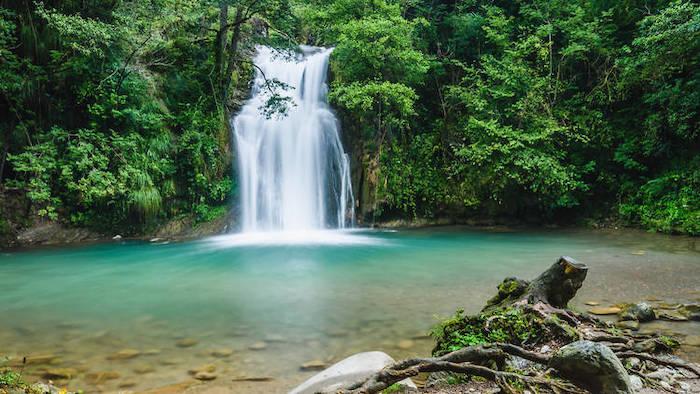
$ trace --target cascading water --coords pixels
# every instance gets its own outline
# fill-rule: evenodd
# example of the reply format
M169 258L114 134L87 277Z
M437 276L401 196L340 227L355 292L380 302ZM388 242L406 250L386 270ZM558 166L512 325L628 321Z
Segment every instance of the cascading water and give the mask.
M333 49L301 46L301 54L293 58L282 56L270 48L260 46L254 62L258 68L251 98L232 121L236 141L243 233L274 231L283 232L301 232L328 229L342 229L354 223L354 201L350 180L349 159L343 148L339 137L338 122L326 101L327 88L326 77L329 57ZM268 99L269 81L284 82L290 89L278 93L290 97L285 116L267 116L262 110Z

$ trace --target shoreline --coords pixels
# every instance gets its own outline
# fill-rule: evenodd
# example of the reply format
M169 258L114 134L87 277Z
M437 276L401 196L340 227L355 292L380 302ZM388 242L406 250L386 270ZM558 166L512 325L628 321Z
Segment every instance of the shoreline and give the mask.
M42 223L24 230L17 234L11 242L0 245L0 252L15 252L35 249L71 247L76 247L120 241L165 242L184 242L202 239L213 236L235 233L231 220L231 213L208 222L196 223L189 217L173 219L159 226L157 230L140 236L123 236L119 234L107 235L82 227L68 227L59 223ZM664 233L647 230L639 227L615 225L603 226L593 226L578 224L532 224L521 222L508 223L485 220L424 219L412 220L397 219L370 224L359 224L355 229L364 230L395 230L400 231L442 229L452 228L473 231L498 232L518 232L529 231L538 232L563 231L589 231L595 233L635 233L647 235L687 239L691 241L700 240L700 237L686 234ZM700 241L694 250L700 251Z

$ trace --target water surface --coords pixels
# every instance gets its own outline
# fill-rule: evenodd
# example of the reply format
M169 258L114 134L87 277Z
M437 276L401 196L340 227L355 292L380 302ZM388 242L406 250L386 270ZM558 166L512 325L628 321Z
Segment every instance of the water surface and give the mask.
M314 359L331 363L355 352L380 349L397 358L428 353L433 343L423 336L439 317L450 316L458 307L475 313L494 292L495 287L506 275L530 278L547 268L559 255L569 255L590 266L588 278L573 305L582 309L584 301L595 300L607 304L655 297L670 301L698 301L700 296L700 244L697 239L632 232L550 231L481 231L452 227L391 232L308 233L303 237L232 236L182 243L119 242L78 247L11 252L0 256L0 355L11 364L24 356L53 354L61 358L48 368L75 368L79 373L66 385L89 392L118 390L120 384L136 383L130 390L141 390L189 380L188 370L203 364L216 364L218 379L207 387L224 387L235 392L282 392L314 373L299 371L300 364ZM663 328L683 335L700 332L699 323L677 323ZM109 356L122 349L136 349L143 353L130 360L108 360ZM102 371L117 372L120 377L95 383L87 374ZM231 377L272 376L270 382L231 382ZM215 349L234 349L232 356L220 359L210 354ZM31 378L37 377L46 366L28 366L24 373ZM198 344L185 348L176 346L182 338L193 338ZM264 341L266 349L252 351L249 346ZM685 348L692 358L698 359L694 348ZM312 245L300 241L314 239Z

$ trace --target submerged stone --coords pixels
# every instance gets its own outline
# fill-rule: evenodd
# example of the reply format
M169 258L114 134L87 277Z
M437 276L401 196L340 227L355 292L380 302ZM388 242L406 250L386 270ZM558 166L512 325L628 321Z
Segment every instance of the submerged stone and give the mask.
M407 350L413 348L415 343L413 340L401 340L397 345L398 348L403 350Z
M266 382L271 381L274 379L272 377L266 376L247 376L243 375L245 376L239 376L232 378L232 381L239 382Z
M249 347L250 350L263 350L267 348L267 344L264 342L261 341L251 344Z
M99 384L109 380L119 379L120 375L118 372L110 371L97 371L95 372L91 372L86 375L86 380L93 384Z
M638 321L636 320L622 320L624 321L619 321L615 323L615 326L621 329L627 329L635 331L639 330L640 325Z
M149 365L145 365L143 366L139 366L133 369L135 373L141 374L145 374L154 372L155 370L155 368Z
M216 366L213 364L206 364L189 370L188 373L192 375L196 375L202 372L211 373L212 373L216 370Z
M313 360L305 363L301 365L300 369L303 371L319 371L324 369L327 365L324 361L320 360Z
M159 363L164 366L173 366L182 363L182 360L176 359L164 359L159 361Z
M281 335L273 334L265 337L265 341L268 342L276 342L280 343L283 342L287 342L287 339Z
M137 381L131 380L125 380L121 382L120 382L118 386L120 388L130 388L135 386L139 383Z
M67 380L72 378L76 376L78 372L75 368L56 368L52 369L47 369L41 376L46 379L59 380Z
M588 312L595 315L612 315L617 314L621 312L621 308L613 306L614 307L594 307L589 309Z
M700 347L700 335L692 335L685 337L685 338L682 343L687 346L689 346Z
M679 308L678 312L685 317L690 320L696 321L700 321L700 304L685 304Z
M107 357L107 359L112 360L123 360L132 359L140 355L142 353L138 350L134 349L124 349Z
M194 375L194 379L205 381L209 381L213 380L217 378L217 375L211 372L199 372Z
M199 343L197 339L191 338L184 338L177 341L176 344L177 347L185 348L194 346L198 344Z
M233 349L227 348L218 348L220 349L215 349L211 351L211 355L215 357L222 358L230 357L233 353Z

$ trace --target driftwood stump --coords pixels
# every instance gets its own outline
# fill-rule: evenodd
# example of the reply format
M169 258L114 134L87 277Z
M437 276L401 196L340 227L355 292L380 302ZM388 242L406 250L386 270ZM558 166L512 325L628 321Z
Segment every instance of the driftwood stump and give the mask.
M582 286L587 274L588 268L583 264L577 262L569 256L562 256L549 268L532 281L527 281L511 277L504 280L498 287L498 294L488 301L484 311L498 307L503 307L512 304L527 304L534 305L541 303L557 308L566 308L568 303Z

